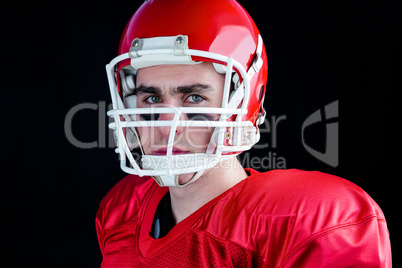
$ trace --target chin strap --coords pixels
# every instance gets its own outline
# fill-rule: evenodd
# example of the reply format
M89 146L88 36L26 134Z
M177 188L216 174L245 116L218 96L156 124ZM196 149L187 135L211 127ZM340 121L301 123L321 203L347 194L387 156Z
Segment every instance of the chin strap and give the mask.
M216 156L209 154L187 154L183 155L160 156L152 155L143 155L141 159L143 170L150 170L155 172L169 170L171 174L152 175L156 182L162 187L171 187L169 186L183 187L195 181L201 177L205 170L212 168L222 161L230 159L236 156L237 154ZM181 184L179 182L179 176L182 174L190 174L194 173L191 179L185 183ZM172 169L176 169L176 174L172 174L173 173Z
M197 171L199 172L195 172L192 178L188 181L186 183L180 184L178 180L180 175L163 176L152 176L159 186L164 187L169 187L173 186L180 187L184 187L200 178L204 171Z

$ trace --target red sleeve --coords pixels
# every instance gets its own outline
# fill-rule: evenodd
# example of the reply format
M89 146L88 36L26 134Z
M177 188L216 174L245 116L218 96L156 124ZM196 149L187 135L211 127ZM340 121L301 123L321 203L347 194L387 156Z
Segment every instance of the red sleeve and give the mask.
M264 198L259 198L258 192L254 191L247 199L248 203L252 202L255 195L266 210L265 215L276 215L275 220L270 220L269 230L275 230L275 235L266 239L262 234L258 245L265 262L274 267L290 268L311 267L317 268L326 267L392 267L390 241L384 214L376 203L363 189L348 181L335 176L318 172L308 172L296 170L288 170L286 171L278 171L260 175L265 180L257 181L256 185L264 188ZM278 215L288 215L289 220L282 222L278 221Z
M139 217L143 212L141 208L141 203L149 198L149 194L154 189L158 187L157 185L151 177L140 177L132 175L128 175L117 183L105 196L102 200L99 206L95 221L96 230L100 249L103 256L104 250L104 245L105 233L119 226L128 222L137 222Z
M375 215L359 222L342 225L323 231L311 237L298 247L291 252L284 261L282 267L392 267L391 260L391 253L389 237L386 225L385 219L377 218Z
M101 218L102 219L103 210L104 209L100 208L97 213L97 215L95 221L96 231L97 233L98 241L102 255L103 255L104 250L103 245L103 234Z

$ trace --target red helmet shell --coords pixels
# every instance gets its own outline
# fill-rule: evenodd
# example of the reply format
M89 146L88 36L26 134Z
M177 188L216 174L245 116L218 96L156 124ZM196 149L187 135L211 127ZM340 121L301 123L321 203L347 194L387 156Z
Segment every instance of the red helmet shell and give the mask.
M243 65L246 71L249 69L255 57L259 32L251 17L241 5L233 0L152 0L148 0L143 3L130 19L122 35L119 48L119 55L128 52L134 38L146 38L183 35L188 36L188 44L190 49L212 52L233 58ZM264 46L261 55L263 62L261 69L250 81L250 95L247 118L254 123L260 111L265 90L268 69L265 49ZM192 60L197 60L194 56Z

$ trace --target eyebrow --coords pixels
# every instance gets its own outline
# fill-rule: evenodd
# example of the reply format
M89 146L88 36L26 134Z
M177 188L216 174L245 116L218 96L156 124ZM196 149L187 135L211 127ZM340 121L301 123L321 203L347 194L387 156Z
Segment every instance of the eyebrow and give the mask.
M186 86L177 87L173 92L176 93L180 93L184 94L191 93L199 93L213 90L211 86L204 84L196 83L198 84L194 84Z
M139 85L141 86L136 87L133 92L132 95L135 95L139 93L139 92L146 93L152 93L160 95L161 93L161 89L159 87L149 86Z
M205 84L197 83L195 84L187 85L178 87L173 89L173 93L175 94L202 93L213 90L211 86ZM132 94L138 94L139 92L156 94L158 95L162 95L162 91L160 87L141 85L136 88Z

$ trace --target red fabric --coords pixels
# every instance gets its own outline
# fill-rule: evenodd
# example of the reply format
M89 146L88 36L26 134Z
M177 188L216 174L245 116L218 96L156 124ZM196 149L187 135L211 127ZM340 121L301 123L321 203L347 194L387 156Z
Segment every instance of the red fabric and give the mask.
M391 267L391 254L389 236L384 216L377 204L359 187L348 181L338 177L318 172L309 172L297 170L277 170L264 173L249 170L251 176L208 203L177 225L162 239L152 239L149 234L153 217L159 202L168 189L159 187L151 178L141 178L130 175L121 180L102 200L96 219L98 237L103 257L102 267L271 267Z

